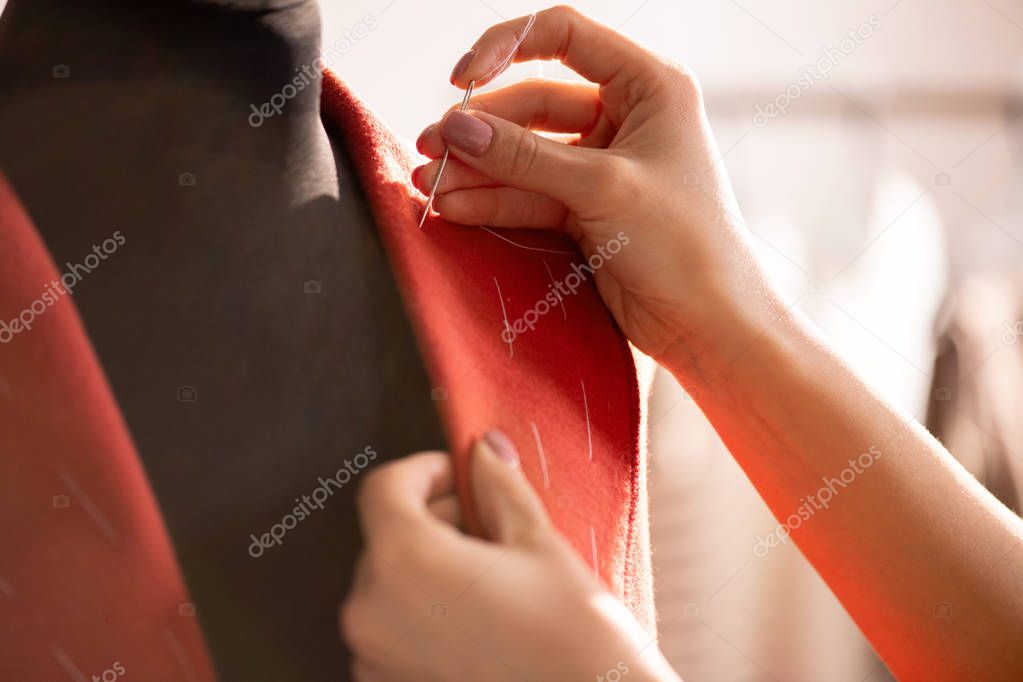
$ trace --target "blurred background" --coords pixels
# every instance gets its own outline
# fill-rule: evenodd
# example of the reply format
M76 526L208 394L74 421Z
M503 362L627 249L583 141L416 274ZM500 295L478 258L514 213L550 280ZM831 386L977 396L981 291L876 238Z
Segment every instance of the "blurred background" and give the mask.
M1010 384L1023 384L1018 353L1022 294L1014 271L1023 260L1023 104L1023 2L1016 0L717 0L583 0L571 3L644 45L694 69L703 85L711 121L749 228L789 301L818 323L869 380L893 401L931 427L977 476L1015 508L1020 457ZM777 524L687 395L666 374L657 376L649 415L654 556L662 648L680 673L691 680L889 680L889 675L848 617L796 549L783 545L761 559L752 552L757 534L768 534ZM400 0L324 2L324 46L337 48L331 64L393 129L410 141L461 96L446 81L452 65L488 26L544 7L515 0L445 0L425 4ZM550 63L516 66L495 85L528 76L574 78L563 66Z
M1023 423L1014 414L1023 380L1023 277L1023 52L1023 0L702 0L582 0L570 3L648 47L694 69L703 85L709 115L748 227L788 302L818 323L871 384L934 431L967 467L1018 513L1022 484ZM670 376L658 374L649 411L652 527L661 644L672 665L689 680L885 680L891 678L830 592L794 547L782 545L761 558L753 551L758 535L768 535L777 524L692 401ZM322 0L326 60L397 133L409 141L462 96L447 81L452 66L487 26L546 7L518 0ZM524 77L574 78L557 63L514 66L490 88Z

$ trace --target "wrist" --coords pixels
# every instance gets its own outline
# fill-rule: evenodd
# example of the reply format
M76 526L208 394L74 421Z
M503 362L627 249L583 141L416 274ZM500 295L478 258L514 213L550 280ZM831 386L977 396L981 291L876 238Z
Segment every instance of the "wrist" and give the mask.
M825 347L811 326L800 313L777 300L760 310L733 311L718 316L719 331L711 342L716 347L707 350L695 373L692 365L669 367L675 377L697 403L712 423L746 435L747 440L761 442L757 435L765 424L783 423L788 417L785 398L809 383L817 382L824 367L820 353Z
M754 276L744 280L735 278L702 288L697 303L681 313L676 339L657 360L696 398L721 386L725 379L735 376L752 354L759 355L771 346L783 345L804 325L801 320L764 279Z

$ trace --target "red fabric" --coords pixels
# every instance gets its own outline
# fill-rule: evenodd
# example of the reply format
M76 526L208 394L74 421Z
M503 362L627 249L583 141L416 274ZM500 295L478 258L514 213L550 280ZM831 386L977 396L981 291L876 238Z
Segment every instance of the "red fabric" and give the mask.
M641 457L639 392L631 353L589 281L556 308L510 345L501 338L502 329L546 296L552 277L562 279L581 258L569 242L555 234L487 231L456 227L431 217L420 231L416 226L424 201L410 185L408 154L346 87L328 73L324 83L323 106L327 127L344 139L356 164L390 257L434 385L447 394L438 404L458 466L459 487L466 492L466 455L470 442L489 427L505 430L519 446L526 474L541 494L555 525L651 630L653 615L646 521L645 474ZM2 679L88 679L120 664L137 680L216 679L167 532L129 434L70 296L59 296L33 319L32 328L15 333L0 325L0 656ZM0 175L0 321L11 321L50 291L60 275L22 207Z
M34 228L4 179L0 179L0 533L0 680L84 680L120 665L140 680L215 680L196 619L187 612L190 601L152 493L117 405L69 296L53 297L59 274ZM36 303L34 313L24 315L32 329L11 331L10 322Z
M537 320L535 328L506 343L501 331L546 297L554 280L563 280L583 258L568 238L550 232L485 230L455 226L432 216L420 231L417 226L425 201L411 185L409 153L338 78L326 73L323 91L324 119L344 133L388 251L434 385L447 392L439 408L458 467L458 484L464 500L468 493L466 456L472 440L495 426L508 434L518 446L525 473L540 493L556 525L588 563L595 563L601 577L651 629L654 623L646 522L645 469L640 443L640 396L632 353L589 278L580 289Z

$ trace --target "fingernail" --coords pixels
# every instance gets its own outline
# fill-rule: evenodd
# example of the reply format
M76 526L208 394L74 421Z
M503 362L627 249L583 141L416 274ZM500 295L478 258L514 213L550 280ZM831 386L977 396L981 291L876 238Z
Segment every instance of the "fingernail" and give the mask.
M411 181L414 186L418 186L418 177L421 172L423 167L419 165L419 167L414 168L411 174Z
M436 124L430 124L421 132L416 141L416 148L421 154L423 151L423 145L426 139L434 129L436 126Z
M466 70L476 54L476 49L471 49L460 58L453 69L449 80L454 83Z
M519 464L519 459L516 448L512 442L503 432L496 430L490 430L484 434L483 439L486 445L493 451L495 455L510 467L517 467Z
M493 130L491 126L483 121L469 114L459 111L453 111L445 119L442 124L441 131L442 137L451 145L474 156L479 156L486 152L490 145L493 135Z

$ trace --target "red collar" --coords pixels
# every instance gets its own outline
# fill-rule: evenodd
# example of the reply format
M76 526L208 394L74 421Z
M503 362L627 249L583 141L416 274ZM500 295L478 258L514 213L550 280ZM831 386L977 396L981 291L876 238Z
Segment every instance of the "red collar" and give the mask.
M582 257L569 238L551 232L494 230L454 226L433 215L420 231L416 226L426 200L410 185L410 155L396 138L335 75L325 72L321 112L330 133L341 135L356 165L424 355L450 445L458 463L459 488L467 499L466 455L471 441L490 428L501 428L518 445L526 474L541 494L555 524L612 589L650 626L653 622L646 523L645 472L640 450L640 396L631 349L599 297L590 275L573 293L550 300L554 281L574 283L579 274L585 274ZM507 344L506 324L520 320L534 323Z
M589 280L535 321L534 328L507 344L501 331L548 297L552 280L566 278L581 259L569 241L552 233L463 229L433 218L421 232L416 226L424 201L409 184L409 157L390 132L329 72L323 83L323 116L327 127L347 144L387 249L434 386L438 406L458 468L459 486L466 492L466 454L470 442L488 428L501 428L518 444L526 473L540 492L555 524L585 559L651 630L654 625L646 521L645 474L640 452L640 401L630 350ZM37 300L45 314L33 315L32 337L8 339L0 330L0 581L1 660L18 662L20 669L4 671L17 678L46 679L84 677L120 659L138 679L162 679L169 675L205 682L216 678L156 501L121 414L70 297L45 302L46 285L60 276L47 250L9 186L0 175L0 320L13 320Z

